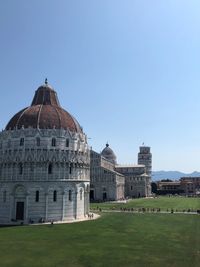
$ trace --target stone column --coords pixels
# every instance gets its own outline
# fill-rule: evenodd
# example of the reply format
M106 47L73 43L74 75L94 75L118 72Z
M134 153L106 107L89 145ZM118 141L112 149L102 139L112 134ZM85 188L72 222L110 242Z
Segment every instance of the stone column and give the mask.
M58 172L58 178L60 181L61 177L61 167L62 167L60 162L57 162Z
M87 192L85 189L84 194L84 216L88 215L87 214Z
M13 215L15 208L14 195L12 194L10 194L10 204L9 217L9 221L11 221L12 219L16 219L12 217L14 216Z
M62 222L64 220L65 216L65 192L62 192Z
M25 211L25 221L28 222L29 221L28 218L28 212L29 202L28 204L29 200L29 195L27 192L26 196L26 200Z
M48 219L48 193L45 193L45 221L49 220Z
M76 190L74 193L74 218L77 219L77 196L78 192Z
M88 214L89 212L89 199L90 189L86 189L85 196L85 201L84 199L85 203L84 205L85 207L85 213Z
M13 179L13 172L14 166L12 162L11 165L11 170L12 168L11 173L11 182Z
M90 191L88 191L87 194L87 213L91 212L90 211Z

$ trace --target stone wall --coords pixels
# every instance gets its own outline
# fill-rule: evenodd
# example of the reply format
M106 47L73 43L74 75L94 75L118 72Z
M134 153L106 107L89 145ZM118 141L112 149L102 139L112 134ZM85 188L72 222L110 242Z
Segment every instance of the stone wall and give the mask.
M89 183L62 182L56 183L46 183L42 182L38 183L30 182L32 183L23 182L19 183L13 183L9 185L5 184L1 185L0 193L1 198L6 190L7 194L6 199L0 202L0 219L1 223L5 223L9 221L14 221L16 216L16 205L18 201L24 202L24 221L28 223L31 219L35 222L39 222L41 218L46 221L55 220L69 220L84 217L89 211L88 201L89 199ZM36 200L36 194L37 190L39 192L39 196ZM54 196L56 191L56 197Z
M79 218L86 215L89 211L90 155L85 134L80 133L72 133L63 129L43 130L42 129L18 129L11 131L4 131L0 133L0 223L7 223L16 220L17 205L22 201L24 206L24 222L31 220L37 221L41 219L48 220L66 220ZM39 201L36 201L36 191L39 191ZM69 191L71 191L71 200L69 200Z
M146 174L146 169L144 165L135 165L131 166L127 165L128 166L122 165L118 165L117 167L116 165L116 170L120 173L124 175L125 179L125 196L128 197L133 198L142 197L146 197L151 195L151 185L150 181L151 181L150 177Z
M91 163L90 167L91 187L91 200L100 201L116 200L124 198L124 176L118 173L114 170L114 165L105 159L98 153L94 152L96 151L91 151Z

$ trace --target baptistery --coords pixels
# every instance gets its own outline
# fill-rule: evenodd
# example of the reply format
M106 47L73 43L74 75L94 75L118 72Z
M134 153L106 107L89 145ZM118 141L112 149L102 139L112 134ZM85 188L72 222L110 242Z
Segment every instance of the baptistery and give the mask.
M82 128L74 117L61 107L55 90L45 80L45 84L39 87L36 91L31 105L21 110L12 117L5 128L0 134L0 224L23 223L30 223L54 221L70 221L82 219L86 217L89 211L89 191L90 175L89 171L90 159L89 147L87 141L87 137L84 133Z

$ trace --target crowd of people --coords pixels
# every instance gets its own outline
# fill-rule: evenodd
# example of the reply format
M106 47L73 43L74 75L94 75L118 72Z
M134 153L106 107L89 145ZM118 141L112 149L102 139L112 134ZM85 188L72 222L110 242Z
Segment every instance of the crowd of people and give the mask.
M200 214L200 210L198 209L194 209L190 208L186 209L177 209L169 208L165 209L157 208L139 207L135 208L131 207L132 208L124 207L118 207L114 206L116 207L111 207L108 209L104 209L107 210L117 211L124 212L129 212L146 213L144 212L151 213L157 213L161 212L168 213L195 213ZM92 209L101 212L102 210L103 209L97 206L98 207Z

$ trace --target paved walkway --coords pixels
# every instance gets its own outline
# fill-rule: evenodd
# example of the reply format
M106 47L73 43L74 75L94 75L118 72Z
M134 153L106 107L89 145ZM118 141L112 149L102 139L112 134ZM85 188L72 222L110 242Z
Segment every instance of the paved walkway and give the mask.
M101 215L92 212L91 211L89 215L91 216L85 216L84 218L78 219L74 220L76 219L64 221L54 221L53 224L62 224L75 223L85 221L89 221L98 219L100 216ZM45 225L52 224L51 222L47 222L45 223L35 223L31 225Z
M14 222L9 224L1 224L0 227L11 226L28 225L33 226L38 225L36 226L41 225L63 224L74 223L85 221L89 221L98 219L101 215L99 214L97 214L91 211L89 214L89 216L85 216L84 218L78 219L74 220L76 219L64 221L53 221L53 224L51 221L47 222L41 223L25 224L27 223L21 224L20 222L18 223Z
M137 211L121 210L102 210L97 212L106 213L125 213L142 214L177 214L194 215L200 215L196 212L182 212L176 211L178 212L174 211L175 212L167 211L169 212L165 211L157 211L159 212L155 211L154 212L152 211L144 211L146 212L141 211ZM96 210L91 210L96 212L98 211Z

